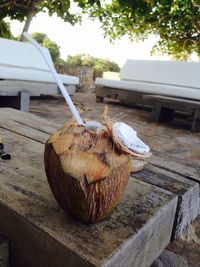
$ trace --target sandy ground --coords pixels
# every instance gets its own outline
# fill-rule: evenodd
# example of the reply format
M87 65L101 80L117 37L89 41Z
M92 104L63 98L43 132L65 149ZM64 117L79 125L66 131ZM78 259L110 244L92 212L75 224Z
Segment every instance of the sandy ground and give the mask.
M167 155L188 161L200 166L200 133L195 133L188 130L188 124L190 121L190 117L185 124L180 118L176 123L158 124L151 122L151 113L150 111L123 105L117 102L107 101L105 103L101 104L95 102L95 96L91 94L76 93L73 97L73 100L83 119L88 118L86 119L101 121L105 104L109 107L109 114L112 119L118 121L124 121L137 130L139 137L150 146L153 151L164 153ZM200 216L188 229L187 233L181 238L175 242L171 243L166 249L185 259L186 265L185 266L200 267ZM43 97L31 99L31 106L30 111L35 114L44 117L61 125L71 120L72 116L61 95L54 97ZM164 265L158 265L165 267L183 267L183 262L173 265L169 262Z

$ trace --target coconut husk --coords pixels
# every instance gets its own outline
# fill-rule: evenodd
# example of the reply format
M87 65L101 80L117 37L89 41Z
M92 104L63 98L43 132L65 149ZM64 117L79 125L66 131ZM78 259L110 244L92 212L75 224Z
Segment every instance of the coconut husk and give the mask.
M82 126L73 123L65 126L55 134L46 142L44 156L45 170L51 190L59 204L72 216L79 221L86 223L98 222L108 216L119 201L125 189L131 169L131 159L129 155L122 152L113 140L111 131L107 128L99 132L93 132Z

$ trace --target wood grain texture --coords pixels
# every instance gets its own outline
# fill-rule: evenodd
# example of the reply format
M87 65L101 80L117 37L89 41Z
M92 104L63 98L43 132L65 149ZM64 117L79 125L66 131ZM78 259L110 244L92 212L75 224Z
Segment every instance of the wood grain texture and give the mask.
M0 228L12 242L11 249L12 264L16 266L116 266L132 266L134 261L134 266L148 266L161 252L165 246L169 243L176 209L177 198L166 191L140 181L130 178L127 189L121 201L110 218L103 222L90 226L82 225L74 221L69 217L59 208L50 191L45 175L43 167L43 153L44 147L41 143L1 128L1 132L5 139L9 151L13 148L12 161L7 162L0 161L0 211L1 217L0 224ZM125 256L125 258L121 257L122 251ZM127 262L123 260L127 258Z
M46 120L32 114L27 114L11 109L0 109L0 131L4 138L6 149L12 156L12 161L0 161L0 229L13 241L11 246L12 262L19 266L67 266L84 266L149 266L169 242L171 237L173 224L179 234L191 219L195 217L198 201L195 202L199 188L199 166L160 152L154 153L142 175L130 179L123 198L110 218L106 221L88 227L80 224L69 218L58 205L52 195L45 176L43 162L43 155L45 138L59 129L61 125ZM175 212L181 220L176 220L174 225ZM182 199L181 204L178 200ZM167 134L163 133L166 138Z
M135 104L139 104L148 105L149 103L148 99L144 99L143 97L144 93L137 92L120 89L113 88L104 86L97 85L95 89L96 96L97 98L97 103L99 99L101 103L104 98L109 98L119 100L126 103Z
M0 96L14 96L18 95L18 92L22 90L27 90L29 91L31 96L39 96L43 94L50 95L55 94L59 94L60 92L56 84L55 83L39 82L24 81L14 80L0 80ZM72 85L72 89L71 87L66 85L67 90L70 95L74 95L73 94L75 90L75 85Z
M33 128L39 131L42 131L49 134L52 134L62 126L62 125L50 121L43 118L30 113L25 113L18 110L14 110L10 108L1 108L0 111L1 118L8 119L12 121L20 123L20 124L28 126L29 128ZM16 132L19 132L19 134L24 135L23 129L21 130L19 126L14 125ZM3 127L4 125L0 120L0 126ZM31 135L31 130L30 133Z
M200 166L193 163L191 163L185 160L178 159L178 158L167 155L162 155L160 154L162 153L158 152L149 159L149 163L153 165L170 171L176 174L178 174L190 180L200 183Z
M146 168L141 172L131 174L133 177L164 189L178 196L178 206L175 219L174 227L172 235L172 240L176 239L179 236L184 232L189 224L198 216L199 212L200 192L198 183L185 178L179 174L174 173L159 167L150 164L144 167Z

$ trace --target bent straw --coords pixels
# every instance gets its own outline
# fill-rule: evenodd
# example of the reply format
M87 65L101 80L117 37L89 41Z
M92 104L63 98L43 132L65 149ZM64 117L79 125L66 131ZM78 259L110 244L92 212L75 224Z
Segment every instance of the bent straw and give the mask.
M58 86L62 93L62 94L66 101L72 113L76 120L79 125L84 125L84 124L78 112L69 95L61 80L56 71L54 66L49 52L48 49L45 49L34 39L26 32L24 32L23 35L38 49L48 66L50 71L52 74Z

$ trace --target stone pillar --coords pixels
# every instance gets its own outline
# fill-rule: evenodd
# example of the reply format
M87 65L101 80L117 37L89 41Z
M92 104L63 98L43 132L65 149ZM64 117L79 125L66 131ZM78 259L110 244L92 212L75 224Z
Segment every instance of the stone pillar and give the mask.
M85 66L81 67L72 67L68 68L67 74L79 77L80 81L80 87L78 91L83 92L87 92L85 93L92 92L94 89L93 73L93 69L90 67Z

